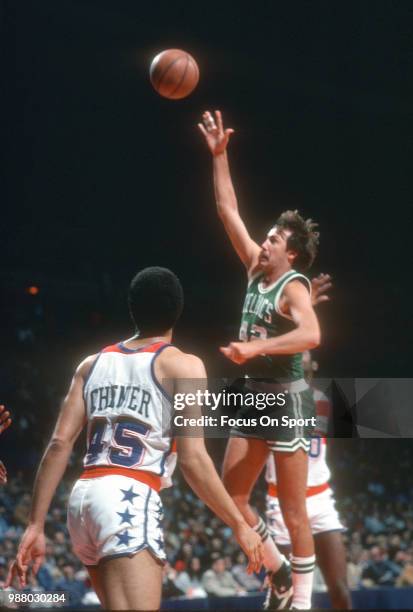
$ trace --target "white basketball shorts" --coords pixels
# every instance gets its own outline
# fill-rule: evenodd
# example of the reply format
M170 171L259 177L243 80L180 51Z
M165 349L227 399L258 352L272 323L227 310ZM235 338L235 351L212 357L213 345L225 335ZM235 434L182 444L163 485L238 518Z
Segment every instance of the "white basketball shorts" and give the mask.
M335 501L331 489L328 489L318 494L307 497L307 512L312 532L315 535L330 531L344 531L345 529L340 521L338 513L335 507ZM268 528L276 543L282 545L290 545L290 539L288 531L283 520L278 498L266 495L266 516Z
M157 492L146 484L129 477L120 475L106 475L101 477L86 479L79 479L75 484L70 495L68 507L68 527L74 552L84 565L97 565L101 560L124 556L132 556L142 550L147 549L162 562L166 559L164 550L163 535L161 524L163 516L162 502Z

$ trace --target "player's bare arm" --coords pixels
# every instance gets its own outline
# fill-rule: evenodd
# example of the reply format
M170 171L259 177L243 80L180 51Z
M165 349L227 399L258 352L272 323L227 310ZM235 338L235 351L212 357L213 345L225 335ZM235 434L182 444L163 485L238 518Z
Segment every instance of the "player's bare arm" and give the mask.
M6 409L4 405L0 405L0 434L4 432L11 424L12 420L10 416L10 412Z
M280 306L284 314L290 315L296 325L295 329L287 333L273 338L252 340L248 342L232 342L226 347L221 347L221 352L232 361L239 364L260 355L294 354L315 348L319 345L321 336L318 320L313 308L309 292L300 281L292 281L285 286Z
M239 213L237 199L231 177L227 154L227 146L234 129L224 129L221 111L216 110L215 117L208 111L203 113L202 122L197 125L204 136L207 145L213 157L214 189L218 213L235 250L249 272L257 265L260 248L257 243L253 241Z
M259 571L262 563L262 546L260 538L247 524L227 492L217 473L213 463L205 447L202 427L195 436L188 437L182 436L177 437L177 452L179 464L183 474L188 483L194 491L211 509L218 516L231 527L237 540L249 559L249 572ZM196 386L206 385L207 377L203 363L197 356L185 354L175 348L170 348L160 355L155 366L156 374L159 380L174 379L174 393L187 393ZM199 406L190 406L191 418L201 416L201 410ZM191 428L191 434L195 433Z
M34 575L38 571L44 559L45 553L45 544L44 525L49 507L56 489L65 471L74 444L85 423L85 411L83 397L83 387L85 378L96 356L91 356L84 360L76 370L70 388L62 406L53 434L42 459L36 476L28 527L23 535L15 561L12 565L6 582L6 586L10 585L15 575L19 577L20 587L23 588L27 582L27 573L31 564Z

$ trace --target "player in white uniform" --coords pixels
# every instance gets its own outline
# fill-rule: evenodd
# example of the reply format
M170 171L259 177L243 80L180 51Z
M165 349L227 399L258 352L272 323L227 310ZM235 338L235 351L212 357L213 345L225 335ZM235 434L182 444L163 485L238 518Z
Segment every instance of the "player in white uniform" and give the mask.
M316 559L327 585L332 605L336 609L352 609L351 598L347 583L346 556L341 534L344 529L335 506L334 496L329 484L331 473L326 461L327 440L322 436L322 432L326 432L329 409L329 402L327 396L317 389L313 389L313 393L317 412L317 431L320 435L312 439L310 448L306 499L307 513L315 544ZM265 477L268 484L266 503L267 509L266 513L268 529L279 549L285 554L289 554L291 545L288 531L283 520L278 496L276 472L274 459L272 455L267 460ZM303 362L308 379L309 369L316 366L316 362L311 361L310 355L307 351L304 357Z
M25 585L30 564L35 574L44 560L45 550L44 524L53 495L64 473L74 442L86 423L88 427L88 446L84 461L84 471L74 486L69 500L68 523L74 551L87 568L96 592L105 609L157 610L160 606L162 577L162 562L165 558L161 525L162 504L158 494L172 443L170 419L172 407L169 393L188 391L188 379L206 379L206 373L202 361L193 355L187 355L170 345L172 330L181 312L183 304L182 288L174 273L162 268L146 268L132 280L129 292L129 307L132 318L139 332L129 340L107 347L98 354L86 358L77 369L68 394L64 401L54 433L40 465L35 484L29 522L8 577L8 584L18 575L21 587ZM205 448L203 437L182 437L176 439L180 466L187 482L221 519L231 526L238 541L249 558L251 571L257 571L261 565L262 555L260 538L247 524L226 491ZM159 382L168 380L168 390Z

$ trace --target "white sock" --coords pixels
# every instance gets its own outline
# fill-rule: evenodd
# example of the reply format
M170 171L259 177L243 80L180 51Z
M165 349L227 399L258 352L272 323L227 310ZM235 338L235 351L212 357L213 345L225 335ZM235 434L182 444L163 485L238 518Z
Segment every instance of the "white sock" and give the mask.
M311 609L311 601L313 578L315 562L315 555L308 557L298 557L292 556L291 561L293 589L293 596L292 607L299 609Z
M263 562L266 569L272 572L277 572L285 560L285 557L279 551L269 532L263 519L260 517L257 525L253 528L261 537L263 545Z

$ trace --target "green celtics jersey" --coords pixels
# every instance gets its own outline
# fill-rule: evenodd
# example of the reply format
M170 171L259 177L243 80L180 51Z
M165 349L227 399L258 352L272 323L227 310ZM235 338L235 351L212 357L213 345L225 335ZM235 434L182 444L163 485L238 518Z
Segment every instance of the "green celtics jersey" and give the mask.
M311 290L311 284L308 278L294 270L290 270L284 274L274 283L266 287L263 284L264 275L260 273L250 279L243 307L239 337L243 341L248 341L255 338L263 339L276 337L291 331L296 327L293 321L280 313L279 308L279 302L285 286L294 279L299 279ZM249 377L267 378L273 380L283 379L281 380L291 381L303 378L303 370L301 362L303 356L299 353L292 355L264 355L248 361L246 365L246 371Z

